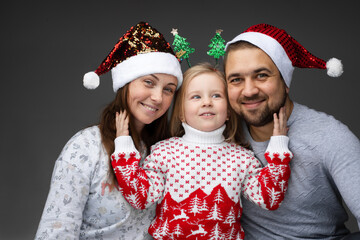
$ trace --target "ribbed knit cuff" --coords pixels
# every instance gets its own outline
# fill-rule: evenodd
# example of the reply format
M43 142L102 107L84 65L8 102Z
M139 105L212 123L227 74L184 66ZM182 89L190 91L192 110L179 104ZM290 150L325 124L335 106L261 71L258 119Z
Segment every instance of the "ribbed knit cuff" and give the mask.
M272 136L267 147L266 152L274 153L275 152L282 154L286 152L290 152L289 147L288 149L289 137L284 135L279 135L281 136Z
M119 136L114 140L115 146L115 153L128 152L136 152L137 150L135 147L135 146L131 137L132 136Z

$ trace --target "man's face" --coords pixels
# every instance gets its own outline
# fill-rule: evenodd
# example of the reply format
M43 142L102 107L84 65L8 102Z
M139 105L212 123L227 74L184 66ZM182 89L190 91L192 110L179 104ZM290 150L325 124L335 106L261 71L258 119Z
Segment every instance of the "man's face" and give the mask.
M273 121L273 113L277 113L285 103L288 93L288 89L285 84L278 69L269 56L259 48L241 48L229 52L225 68L226 78L228 85L228 91L230 103L233 109L249 124L258 127L263 126Z

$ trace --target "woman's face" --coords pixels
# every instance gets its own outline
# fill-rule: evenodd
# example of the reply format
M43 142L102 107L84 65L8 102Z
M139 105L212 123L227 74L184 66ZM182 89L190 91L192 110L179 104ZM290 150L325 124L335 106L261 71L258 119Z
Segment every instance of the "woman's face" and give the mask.
M134 117L134 122L136 126L137 131L140 132L146 124L149 124L163 115L169 108L176 90L178 81L176 77L168 74L157 73L155 74L147 75L136 79L129 83L129 92L127 101L128 105L130 111Z

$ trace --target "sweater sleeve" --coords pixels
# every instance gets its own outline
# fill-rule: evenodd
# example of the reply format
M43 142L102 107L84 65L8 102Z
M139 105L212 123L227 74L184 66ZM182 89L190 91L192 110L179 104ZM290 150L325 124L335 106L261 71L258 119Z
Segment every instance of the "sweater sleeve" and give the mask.
M288 148L288 144L289 138L286 136L272 136L267 149L265 153L265 157L269 163L266 167L262 168L260 162L256 158L251 155L248 156L249 161L245 180L243 183L243 193L247 199L257 204L264 209L275 210L279 207L284 198L285 193L287 189L288 181L290 174L290 170L289 163L293 156L293 155Z
M83 211L88 198L91 178L91 166L89 168L91 153L94 149L90 149L87 139L81 134L77 134L67 143L56 162L52 176L50 189L45 206L36 235L35 239L79 239Z
M335 184L334 188L336 187L339 191L344 201L349 209L356 219L360 229L360 203L359 205L360 194L360 140L344 125L339 123L340 126L333 127L333 131L330 132L329 135L324 138L324 142L321 146L325 149L318 150L320 158L323 159L324 166L328 169L329 173Z
M153 159L158 155L156 149L145 159L146 165L145 167L140 166L140 162L141 158L140 154L135 147L131 137L129 136L122 136L115 139L115 151L112 155L112 164L117 181L125 199L135 208L140 209L144 209L150 206L161 197L164 190L165 177L163 171L159 168L157 163Z

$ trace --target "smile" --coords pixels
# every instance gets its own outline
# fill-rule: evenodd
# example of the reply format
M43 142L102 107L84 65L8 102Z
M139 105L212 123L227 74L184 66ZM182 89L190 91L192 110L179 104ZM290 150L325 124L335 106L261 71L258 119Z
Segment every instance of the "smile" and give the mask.
M144 106L147 110L154 112L156 112L158 109L154 107L152 107L143 103L141 103L143 107Z
M259 106L260 104L264 102L264 100L259 100L257 101L252 101L242 102L242 106L243 105L248 108L255 108Z
M200 114L200 116L204 116L207 117L216 115L213 113L206 112L208 113L204 113Z

